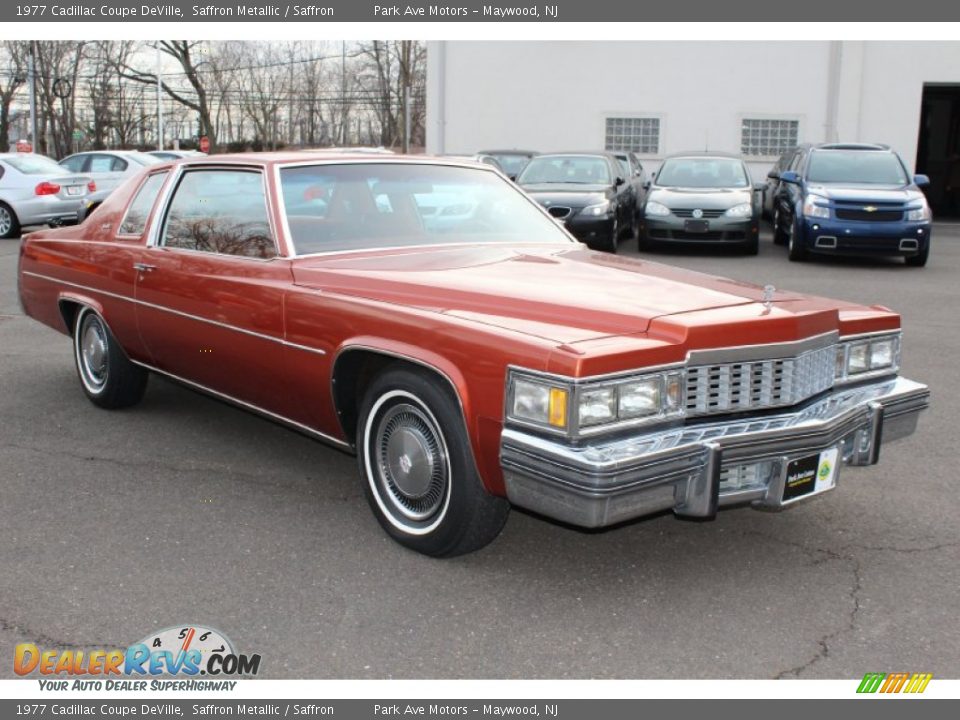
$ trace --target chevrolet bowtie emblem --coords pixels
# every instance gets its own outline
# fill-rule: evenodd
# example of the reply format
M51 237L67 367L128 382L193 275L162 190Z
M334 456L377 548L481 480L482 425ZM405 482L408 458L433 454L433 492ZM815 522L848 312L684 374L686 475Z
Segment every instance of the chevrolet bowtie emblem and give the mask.
M770 310L772 306L772 303L776 289L773 285L768 284L764 286L763 291L763 302L766 310Z
M864 212L872 213L878 210L879 209L875 206L869 205L863 207Z

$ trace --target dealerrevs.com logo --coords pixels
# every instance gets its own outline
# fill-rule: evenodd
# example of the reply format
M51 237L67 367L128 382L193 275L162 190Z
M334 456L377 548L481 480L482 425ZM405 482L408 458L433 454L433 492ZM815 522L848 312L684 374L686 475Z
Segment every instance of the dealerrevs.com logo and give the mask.
M261 655L237 653L231 641L222 633L214 629L197 625L184 625L167 628L152 634L124 649L110 648L87 650L45 650L32 643L18 644L15 649L14 670L18 676L40 675L41 690L232 690L237 681L224 679L256 676L260 669Z

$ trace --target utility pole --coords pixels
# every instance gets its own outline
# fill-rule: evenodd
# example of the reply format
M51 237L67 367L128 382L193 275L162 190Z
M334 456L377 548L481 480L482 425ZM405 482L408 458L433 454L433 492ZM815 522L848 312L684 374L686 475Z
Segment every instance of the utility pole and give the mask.
M162 95L162 75L161 71L162 65L162 57L160 45L156 43L156 71L157 81L156 90L158 130L157 135L157 149L161 152L164 148L164 137Z
M288 144L293 147L295 140L294 113L294 59L291 51L289 68L288 107Z
M36 41L30 41L30 49L28 63L29 86L30 122L31 142L34 147L34 152L39 152L37 132L36 84L35 60L36 46Z
M346 146L347 142L347 124L346 101L346 44L343 40L342 43L341 91L341 116L342 120L341 125L341 146Z
M410 152L411 128L411 95L409 85L404 86L404 133L402 150L405 155Z

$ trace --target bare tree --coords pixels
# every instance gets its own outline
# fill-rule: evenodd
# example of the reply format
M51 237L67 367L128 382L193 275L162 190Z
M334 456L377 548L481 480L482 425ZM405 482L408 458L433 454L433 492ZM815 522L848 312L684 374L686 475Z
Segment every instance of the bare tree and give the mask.
M4 41L0 46L0 152L6 152L10 145L9 131L11 124L11 112L14 101L20 90L26 83L26 76L27 56L29 52L29 43L25 41Z
M198 114L200 125L200 135L208 136L213 152L217 147L217 129L213 119L213 113L208 88L210 64L210 49L207 43L192 41L174 41L164 40L157 43L162 52L176 60L180 67L189 87L173 87L168 80L161 78L161 85L164 92L177 102L194 111ZM143 71L128 65L124 69L124 77L141 83L157 85L157 74Z

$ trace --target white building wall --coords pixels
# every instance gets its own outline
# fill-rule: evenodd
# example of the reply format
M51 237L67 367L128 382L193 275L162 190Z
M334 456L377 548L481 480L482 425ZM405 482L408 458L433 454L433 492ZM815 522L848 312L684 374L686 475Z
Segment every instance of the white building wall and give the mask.
M886 142L901 152L908 165L915 161L923 82L960 83L960 43L832 42L431 42L428 49L427 152L466 153L489 148L528 148L542 151L601 149L606 116L652 116L661 118L660 152L646 159L648 165L673 152L703 149L740 152L740 126L743 117L799 119L799 142L846 141ZM755 178L761 180L774 158L758 158L750 162ZM836 78L831 84L831 44Z

